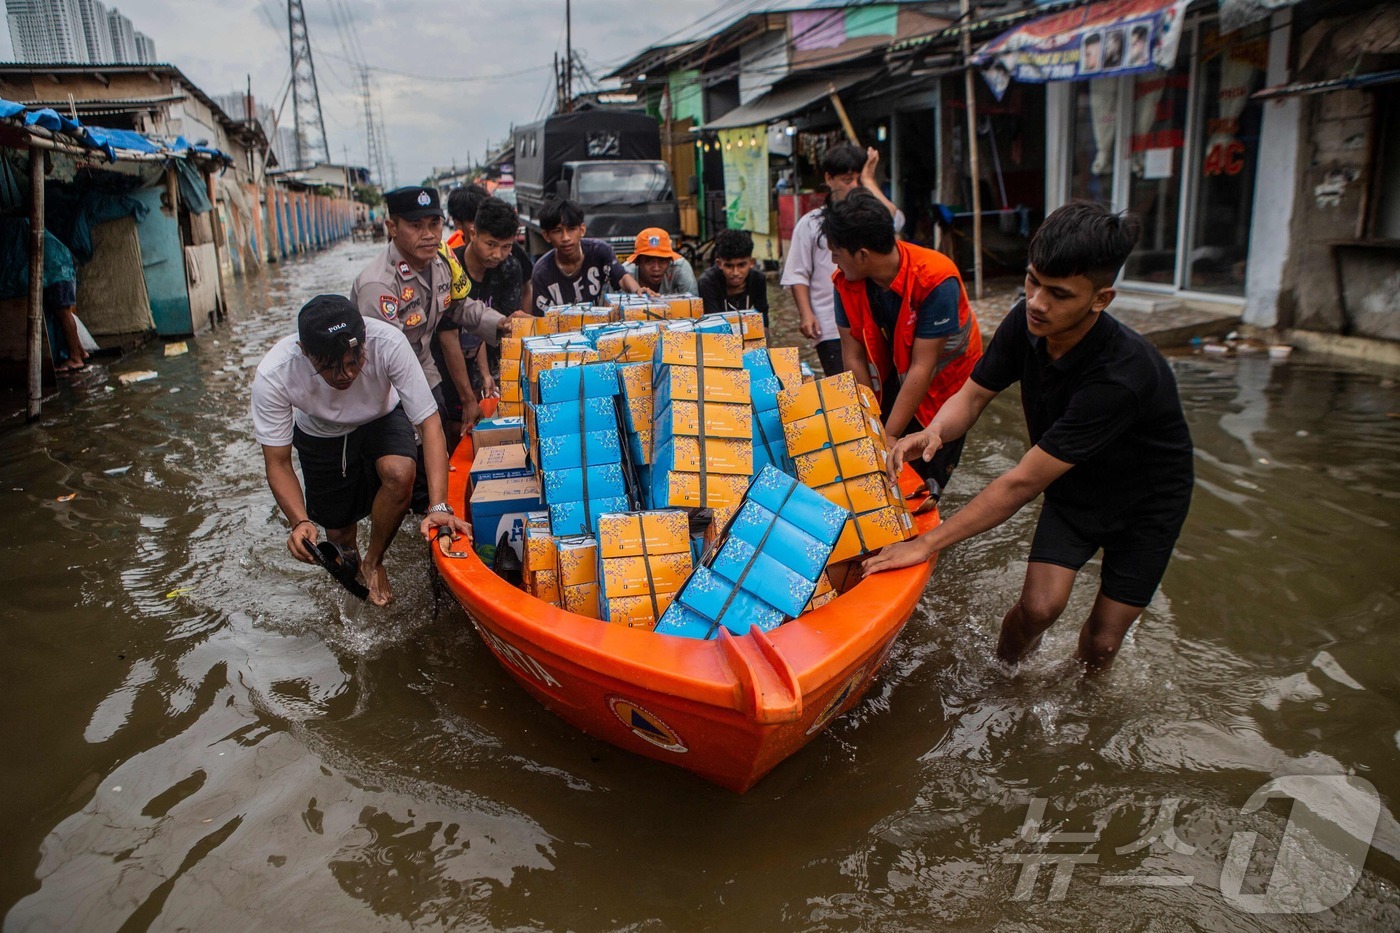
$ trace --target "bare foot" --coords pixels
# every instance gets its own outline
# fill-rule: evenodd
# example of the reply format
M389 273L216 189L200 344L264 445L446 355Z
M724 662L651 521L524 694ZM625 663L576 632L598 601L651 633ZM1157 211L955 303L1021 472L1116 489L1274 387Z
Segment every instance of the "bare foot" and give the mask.
M387 606L393 597L392 591L385 569L380 565L373 566L361 565L369 591L369 601L376 606Z

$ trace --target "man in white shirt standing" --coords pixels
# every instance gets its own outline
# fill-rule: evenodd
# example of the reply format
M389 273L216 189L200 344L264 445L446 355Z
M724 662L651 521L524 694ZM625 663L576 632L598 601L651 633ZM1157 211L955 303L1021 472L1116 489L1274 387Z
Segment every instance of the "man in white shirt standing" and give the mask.
M813 341L825 375L832 376L844 371L841 341L835 318L835 295L833 281L836 265L830 249L822 233L822 208L817 208L802 216L795 226L789 252L781 275L780 284L790 288L800 316L799 324L802 334ZM874 147L863 151L853 144L843 143L828 150L822 158L822 168L830 200L840 201L857 188L865 188L886 206L893 217L896 234L904 227L904 217L878 187L875 175L879 157Z
M368 515L371 520L370 541L360 565L371 603L384 606L393 594L381 562L409 507L416 471L415 424L421 436L431 505L419 529L428 540L442 527L456 535L470 533L470 525L455 516L447 500L447 452L437 405L416 354L401 330L386 322L364 318L348 298L320 294L299 311L298 332L279 341L258 366L252 389L252 412L255 437L262 446L268 483L278 504L291 525L286 547L296 559L313 564L320 523L331 542L357 552L357 522ZM295 447L302 469L305 493L293 469L291 451Z

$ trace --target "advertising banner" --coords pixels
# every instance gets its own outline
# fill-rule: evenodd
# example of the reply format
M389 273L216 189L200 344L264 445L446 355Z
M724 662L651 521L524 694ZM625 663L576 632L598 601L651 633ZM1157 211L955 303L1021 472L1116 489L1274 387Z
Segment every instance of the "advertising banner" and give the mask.
M728 227L763 234L769 233L769 182L767 142L767 127L761 125L720 131L718 135L723 154L724 185Z
M1190 0L1108 0L1032 20L987 43L971 57L999 101L1012 80L1031 83L1077 80L1169 69L1175 64L1185 10Z

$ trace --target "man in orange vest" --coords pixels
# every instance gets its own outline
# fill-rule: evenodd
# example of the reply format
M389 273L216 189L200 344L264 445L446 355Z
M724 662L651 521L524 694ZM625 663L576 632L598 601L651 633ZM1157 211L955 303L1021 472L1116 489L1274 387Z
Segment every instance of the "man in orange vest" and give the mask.
M982 353L981 333L954 263L941 253L897 240L887 207L867 192L857 191L826 206L822 227L835 259L835 317L841 340L844 365L858 381L878 390L887 433L893 439L924 430L944 403L962 387ZM925 480L932 502L938 500L960 458L963 437L944 445L932 459L909 461ZM879 382L872 382L872 369Z

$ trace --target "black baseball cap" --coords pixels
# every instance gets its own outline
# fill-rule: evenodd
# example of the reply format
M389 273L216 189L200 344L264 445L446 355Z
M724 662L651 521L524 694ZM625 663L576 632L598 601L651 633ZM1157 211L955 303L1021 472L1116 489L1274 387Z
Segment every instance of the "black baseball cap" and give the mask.
M355 305L343 296L325 294L314 297L301 308L298 317L298 337L305 355L323 360L340 359L346 351L362 346L365 334L364 320Z
M384 194L387 210L390 216L407 220L415 220L434 215L441 215L439 191L435 187L406 186L394 189Z

